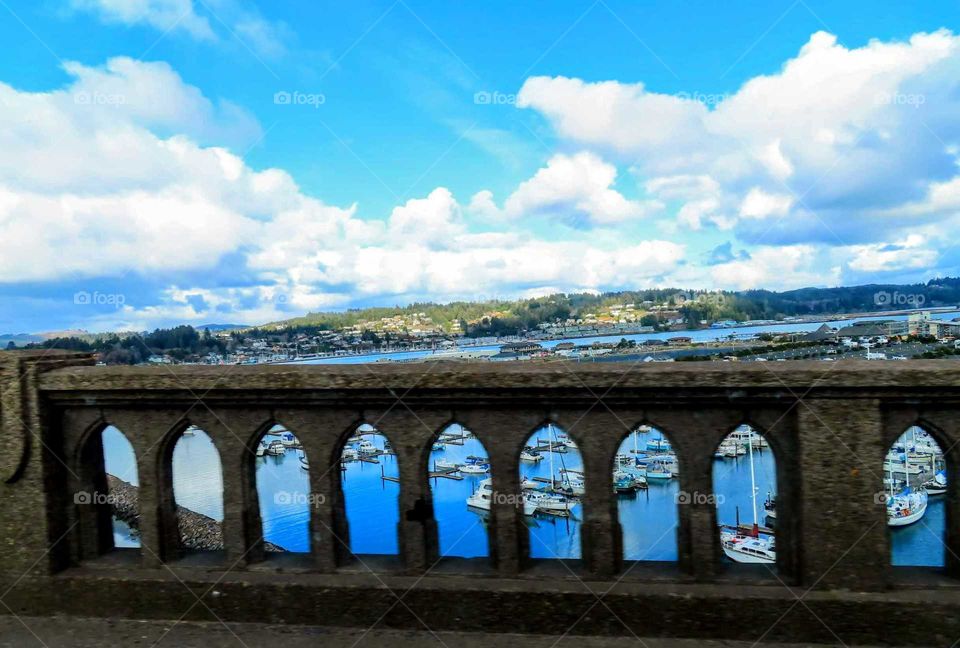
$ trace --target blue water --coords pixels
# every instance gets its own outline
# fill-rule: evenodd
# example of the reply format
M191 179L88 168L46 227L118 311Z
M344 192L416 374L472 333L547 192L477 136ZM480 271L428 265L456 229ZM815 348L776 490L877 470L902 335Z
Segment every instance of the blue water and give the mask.
M256 482L264 539L278 545L291 552L310 552L309 532L309 517L312 503L308 470L301 464L300 456L303 451L291 447L281 456L266 455L256 458ZM265 442L279 440L281 436L268 434L264 438Z
M356 461L345 463L346 470L341 471L342 486L345 499L347 517L350 529L350 549L355 554L398 554L397 525L399 521L399 484L385 480L381 477L400 477L396 455L382 455L377 457L378 464ZM387 441L383 435L365 432L363 438L372 442L378 450L383 450Z
M793 333L814 331L824 324L835 328L849 325L854 322L885 320L905 320L908 315L865 315L850 319L834 319L814 322L792 323L779 323L770 325L750 326L740 326L718 329L681 330L664 332L632 334L618 334L539 341L544 348L551 348L562 343L571 342L578 345L589 345L595 342L610 343L624 339L640 342L657 339L662 340L676 336L690 337L694 342L712 342L735 337L740 338L767 333ZM362 364L383 361L405 361L418 359L433 355L434 351L422 350L333 357L298 361L288 364ZM457 348L473 350L499 350L500 344L472 346L460 344ZM931 313L931 318L948 320L957 317L958 310Z
M487 513L467 507L466 500L476 489L483 479L492 477L492 472L485 475L463 475L462 481L443 478L430 479L435 518L438 523L438 531L441 556L484 557L489 556L488 533L486 523ZM467 456L488 457L487 451L476 437L465 438L462 445L450 443L444 444L444 449L431 451L428 469L433 470L435 461L441 459L465 464ZM451 425L444 432L463 436L464 430L458 425Z
M381 455L378 464L351 461L341 473L352 551L358 554L397 554L398 484L380 478L399 475L396 456ZM308 528L310 505L308 472L301 467L297 450L290 449L281 457L264 457L257 460L257 486L265 539L293 552L309 552ZM628 495L617 495L625 559L671 561L677 558L676 535L679 483L677 479L661 482L651 481L647 490ZM467 507L466 500L485 476L466 476L460 481L437 478L430 481L442 556L486 557L489 545L485 514ZM222 521L222 480L218 453L207 435L199 431L178 441L174 451L174 495L178 504ZM917 524L891 530L893 565L944 565L944 496L931 496L925 516ZM735 459L714 459L713 480L720 524L735 524L738 512L741 523L752 523L749 460L746 454ZM529 530L531 555L536 558L580 558L582 505L577 505L569 518L541 515L525 518ZM131 483L138 484L133 449L120 431L107 427L103 435L107 471ZM759 524L765 524L762 504L768 493L776 494L775 459L769 447L753 452ZM520 476L550 478L550 454L557 477L561 468L582 470L581 454L572 448L565 453L544 453L545 459L538 464L521 463ZM469 437L462 446L451 444L430 454L430 463L440 458L462 463L468 455L487 456L481 441ZM116 546L140 546L136 537L119 520L113 523ZM648 439L660 437L658 431L637 433L637 445L642 452ZM627 435L618 451L629 455L634 446L633 435ZM385 437L373 433L363 436L382 450ZM531 436L528 445L550 436L546 427ZM457 425L447 431L457 433Z

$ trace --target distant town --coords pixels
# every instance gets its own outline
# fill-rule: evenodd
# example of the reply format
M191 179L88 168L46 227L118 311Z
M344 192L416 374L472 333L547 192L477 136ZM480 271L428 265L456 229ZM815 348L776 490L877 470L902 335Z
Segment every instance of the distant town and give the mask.
M871 359L955 358L960 337L960 280L948 278L910 286L865 286L783 292L755 291L736 292L657 290L600 294L558 295L508 302L461 302L314 314L255 327L223 325L181 326L149 332L101 333L73 332L20 343L10 340L5 347L56 348L91 351L105 364L249 364L334 361L371 356L370 361L506 360L774 361L815 358L828 361L852 357Z

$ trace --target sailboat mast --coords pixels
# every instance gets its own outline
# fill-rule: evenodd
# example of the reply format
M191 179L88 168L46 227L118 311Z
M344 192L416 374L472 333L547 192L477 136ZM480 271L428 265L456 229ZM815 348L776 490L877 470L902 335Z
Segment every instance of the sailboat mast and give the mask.
M756 499L755 475L753 459L752 442L753 431L752 428L748 430L748 447L751 483L751 495L753 518L753 530L755 534L758 533L758 521Z
M553 431L552 424L548 424L548 451L550 462L551 484L551 490L555 489L554 469L553 454Z

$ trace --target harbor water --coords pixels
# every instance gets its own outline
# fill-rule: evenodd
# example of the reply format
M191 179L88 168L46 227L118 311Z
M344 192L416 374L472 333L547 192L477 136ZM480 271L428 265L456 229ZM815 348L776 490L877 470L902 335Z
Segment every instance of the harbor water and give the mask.
M374 456L373 461L347 461L341 472L352 551L357 554L397 554L398 490L398 458L388 452ZM309 472L300 461L301 451L291 447L278 456L265 455L256 459L257 486L265 539L291 552L309 551L308 529L310 506ZM623 534L624 557L628 560L672 561L677 559L676 532L679 507L701 495L680 493L678 479L649 480L647 489L616 495ZM483 479L496 475L462 475L462 479L430 478L442 556L488 557L487 512L467 506L466 501ZM173 453L174 495L179 505L219 520L223 519L222 478L219 456L210 438L199 429L180 438ZM890 529L894 565L942 566L944 562L944 496L930 496L927 512L917 524ZM539 513L524 518L530 534L529 550L534 558L575 559L581 557L582 504L576 504L566 517ZM741 455L735 458L714 459L713 476L719 524L753 523L753 499L751 495L749 456ZM576 480L583 464L579 452L571 446L564 453L543 451L544 458L538 463L520 462L519 475L547 487L552 473L559 482L565 474ZM132 447L118 430L108 427L103 434L106 471L135 485L138 481ZM776 493L776 463L772 450L764 446L753 453L758 523L765 525L763 501ZM463 464L470 457L487 457L482 441L455 425L444 431L454 437L463 436L462 444L449 441L430 453L430 470L438 459ZM636 447L642 455L649 442L662 436L655 429L625 435L619 454L632 455ZM136 536L123 522L115 521L114 532L116 546L139 546ZM562 429L545 427L532 434L527 445L534 446L565 437ZM382 453L386 451L386 438L369 430L361 436ZM612 480L588 487L612 488ZM312 469L322 469L318 459Z

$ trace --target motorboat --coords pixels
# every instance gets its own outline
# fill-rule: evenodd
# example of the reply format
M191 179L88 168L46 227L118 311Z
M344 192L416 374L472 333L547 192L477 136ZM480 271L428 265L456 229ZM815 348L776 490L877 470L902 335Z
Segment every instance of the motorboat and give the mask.
M280 439L279 440L271 441L265 452L267 454L273 456L282 456L286 453L286 448Z
M947 483L945 471L939 471L929 480L922 485L923 489L930 495L941 495L947 492Z
M657 439L651 439L647 441L646 446L648 450L659 452L665 452L671 450L671 446L668 440L661 437Z
M739 563L766 564L776 564L775 540L773 536L743 534L735 531L721 531L721 545L726 556L732 560Z
M537 451L533 450L524 449L520 455L520 460L526 462L533 463L537 463L543 460L544 456Z
M262 442L258 444L256 451L256 457L263 457L265 454L267 447L264 443L262 443Z
M649 463L643 476L649 481L652 480L657 481L668 480L673 477L673 473L667 465L661 462L656 461Z
M363 439L358 443L357 448L357 452L361 455L368 455L377 454L379 451L375 444L369 440Z
M486 511L490 511L494 495L491 479L484 479L478 485L477 490L468 497L466 501L468 507ZM532 516L536 512L537 507L535 502L524 495L521 499L524 516Z
M473 475L486 474L490 472L490 465L486 463L467 463L460 465L459 470L462 474Z
M434 463L435 470L442 471L455 471L459 470L460 465L453 461L445 459L436 459Z
M346 462L351 462L359 460L359 455L358 451L354 448L349 447L345 447L342 452L341 457L341 461Z
M446 449L446 445L443 443L439 442L435 442L432 446L432 451L442 451Z
M578 500L562 495L547 493L529 491L523 496L536 504L536 510L548 513L557 514L568 514L579 503Z

